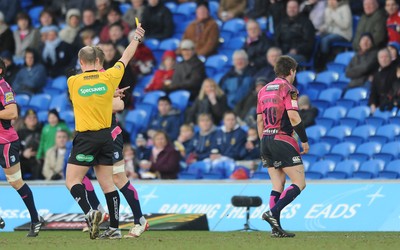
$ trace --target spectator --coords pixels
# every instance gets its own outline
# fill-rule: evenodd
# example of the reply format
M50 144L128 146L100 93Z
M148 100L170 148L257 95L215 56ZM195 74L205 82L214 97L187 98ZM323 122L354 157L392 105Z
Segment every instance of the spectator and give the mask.
M43 48L39 51L42 51L42 59L50 77L56 77L61 75L65 75L68 69L74 61L75 55L75 51L73 47L69 44L62 41L58 36L58 30L57 26L52 25L45 27L41 28L40 32L45 35L45 40Z
M378 66L377 59L377 51L373 47L374 41L370 33L365 33L360 37L359 44L359 49L355 55L354 55L349 64L346 68L346 77L350 78L351 80L348 86L348 88L363 86L373 73Z
M109 10L112 6L111 5L111 1L109 0L95 0L96 8L96 9L95 13L97 13L96 18L98 20L102 23L106 23L107 21L107 16L109 12Z
M309 19L305 16L300 14L299 9L299 5L297 1L293 0L289 0L287 4L286 12L287 16L280 22L276 28L275 33L275 43L279 45L283 53L288 55L294 58L298 62L303 62L309 59L312 53L314 45L315 35L315 29L313 25Z
M130 28L136 28L136 23L135 18L137 18L142 21L142 17L145 7L146 6L142 3L145 1L141 0L131 0L132 9L131 7L122 17L125 22L129 24Z
M145 43L139 43L134 56L132 60L131 60L129 64L135 74L140 76L147 75L153 72L153 69L156 62L156 60L150 48L145 45ZM132 41L134 36L134 30L130 32L129 37L129 41Z
M233 54L233 66L222 78L220 82L220 86L225 93L227 97L228 108L233 108L238 103L251 91L253 81L254 69L249 64L247 53L243 50L236 50Z
M309 98L307 95L303 95L299 97L298 102L299 110L299 114L305 127L308 127L316 124L315 119L317 118L319 111L317 108L312 106Z
M53 25L58 27L58 26L54 13L51 9L45 8L40 14L39 18L40 24L39 29L43 28L44 27L51 26Z
M26 111L24 118L24 124L23 128L17 131L21 143L21 147L20 158L22 175L24 176L24 179L28 179L35 180L43 178L41 177L42 168L40 162L36 159L36 155L39 147L41 132L41 127L38 121L36 112L31 109Z
M162 3L158 0L148 0L148 4L145 8L142 15L142 26L146 31L146 39L152 38L161 40L169 38L173 35L174 30L174 26L172 14L168 8Z
M12 24L15 20L15 16L16 16L18 11L20 8L20 1L14 0L13 1L7 0L0 0L0 13L1 11L4 15L5 16L1 19L3 20L8 24Z
M251 160L254 162L248 167L253 168L255 167L254 160L258 160L260 157L260 142L256 128L252 127L250 127L247 132L247 136L245 145L241 148L241 152L240 155L243 156L242 160L247 160L247 161Z
M207 2L199 2L196 9L196 19L192 22L189 25L186 29L182 39L189 39L195 43L195 50L196 54L207 57L217 52L217 48L219 45L219 28L217 24L214 19L210 17L209 10Z
M179 128L181 124L181 115L179 110L173 109L171 101L168 96L164 96L159 98L158 103L158 114L151 122L148 129L148 133L149 137L153 137L154 131L159 130L164 131L173 142L178 136L179 132Z
M15 43L15 56L20 58L24 57L25 50L28 48L33 48L38 52L42 42L41 41L40 34L38 30L32 27L31 20L28 14L22 12L17 15L16 20L18 29L14 31L13 35Z
M251 19L246 23L247 35L246 41L243 48L248 55L249 60L249 64L254 67L258 70L265 65L265 55L269 48L273 46L273 41L269 40L264 34L261 29L257 21Z
M341 0L329 0L326 8L324 13L324 23L318 30L321 37L320 45L321 59L324 60L324 58L328 57L332 43L337 42L347 42L351 41L353 32L352 27L352 16L350 8L348 2ZM327 61L325 58L324 66Z
M81 33L80 34L81 39L80 44L81 42L82 46L96 46L98 44L99 40L94 31L92 30L86 30Z
M82 13L85 9L92 8L92 9L96 6L95 1L96 0L58 0L60 1L45 0L40 2L46 2L45 4L45 8L49 8L53 10L57 16L61 16L65 17L67 11L71 9L77 9ZM34 1L37 2L39 1Z
M279 58L282 54L282 50L280 48L276 47L272 47L270 48L269 48L266 54L266 60L267 62L264 67L258 70L254 77L255 78L261 77L265 77L267 79L267 83L273 81L276 77L274 69L275 65Z
M41 92L46 83L47 79L46 68L39 61L38 55L37 55L36 51L29 48L25 49L25 64L18 72L15 77L13 84L13 88L16 93L22 93L22 92L30 94L35 94Z
M179 152L175 150L173 145L170 142L166 133L161 131L157 131L153 137L154 146L152 152L149 164L143 164L141 161L140 167L143 169L147 169L154 174L157 178L162 179L176 179L180 169L179 160L180 162L180 156Z
M218 17L224 22L237 17L243 17L246 7L246 2L248 1L242 0L221 0L220 3L218 11Z
M73 44L74 41L81 27L80 26L80 22L81 14L79 9L69 9L67 13L65 23L66 21L66 26L60 31L59 35L61 40L67 43L72 44Z
M193 124L196 122L196 118L197 114L206 113L211 114L214 124L220 124L224 113L228 110L227 101L225 94L215 81L210 78L206 78L203 82L200 92L198 96L192 105L187 109L185 117L186 117L186 123Z
M393 104L398 108L400 108L400 64L397 64L396 71L396 79L394 83L393 84Z
M110 42L116 47L121 55L129 43L128 38L124 35L123 30L124 28L120 22L117 22L110 25L108 30L109 34L109 38L108 42Z
M11 30L8 26L4 19L4 15L1 11L0 13L0 53L4 51L9 51L14 52L15 50L15 42L13 36L13 34Z
M192 125L188 124L184 124L182 125L181 125L178 138L174 141L174 145L176 149L180 152L182 157L185 158L189 152L186 151L189 146L190 142L194 135L194 129Z
M389 50L391 55L392 61L396 61L396 64L399 64L400 63L399 60L399 52L398 48L400 48L400 47L398 47L396 43L389 43L387 47Z
M322 25L324 21L324 12L326 5L326 1L324 0L306 0L301 3L300 8L300 12L308 17L311 21L316 30L319 30Z
M389 43L392 42L396 42L400 44L400 18L399 5L396 0L386 0L385 9L388 15L386 22L387 31L388 35L388 39Z
M14 62L12 54L10 51L4 51L0 53L0 58L2 58L4 62L6 67L6 71L3 77L10 83L13 83L16 76L19 70L19 68Z
M245 18L250 19L257 19L262 17L266 18L268 16L268 12L269 6L270 5L269 1L263 0L255 0L253 1L247 1L247 5L245 13Z
M258 93L261 89L263 87L270 82L264 77L259 77L255 80L255 84L254 91L252 91L244 98L239 102L236 105L233 111L237 115L240 122L240 124L245 124L248 126L256 126L256 117L257 97Z
M138 161L145 160L149 160L150 158L151 152L151 148L148 147L148 142L143 134L139 133L140 134L137 134L135 142L135 157L136 157Z
M215 138L216 128L212 121L211 114L204 113L199 115L197 120L197 124L199 128L199 131L195 133L194 137L190 142L186 151L187 152L186 163L190 164L196 161L200 161L209 158L211 150L217 146Z
M48 111L48 124L44 126L42 130L40 139L40 143L37 154L37 159L39 160L43 160L49 148L53 147L55 143L55 139L57 131L59 130L63 130L67 131L67 132L70 137L70 133L69 129L63 120L60 119L59 114L56 109L53 109Z
M160 90L164 88L164 85L168 85L171 84L174 72L174 68L176 60L176 55L174 51L165 51L162 57L162 62L159 69L155 71L154 75L152 79L148 85L146 86L145 91L146 92L157 90Z
M119 8L117 7L112 7L114 8L110 8L107 14L107 22L103 27L100 33L100 40L102 43L107 42L110 40L110 35L109 30L113 24L118 23L123 26L123 34L126 38L128 35L130 31L130 27L129 26L126 22L122 20L122 14Z
M135 150L131 145L130 143L127 143L123 145L123 152L125 168L125 172L128 179L139 179L139 162L137 158L136 159L136 154Z
M367 32L371 34L373 38L374 43L373 48L379 48L384 47L387 41L386 16L385 10L379 8L377 0L363 0L363 5L364 13L361 17L359 22L357 28L353 41L353 48L356 52L359 48L358 42L363 34Z
M82 27L75 38L74 45L79 48L83 47L82 40L82 33L89 30L93 32L94 32L96 39L93 40L99 40L99 35L101 31L102 27L102 25L100 21L96 19L95 12L91 9L85 9L82 14ZM99 42L98 41L93 43L93 44L97 44Z
M180 89L188 90L191 93L190 100L194 100L197 96L201 87L202 82L206 76L204 64L196 55L194 49L194 43L190 40L183 40L180 44L180 49L184 60L176 65L174 74L172 80L171 84L164 84L164 90L168 92Z
M64 179L63 168L64 170L64 161L66 150L66 145L69 139L68 132L63 130L57 130L55 140L55 145L49 149L46 153L45 159L44 160L44 164L42 172L43 175L46 180L55 180Z
M236 114L232 111L227 111L224 115L223 122L223 126L217 130L215 137L217 147L221 155L228 157L235 160L243 159L244 155L239 155L246 142L246 135L245 131L241 128L239 124L237 124L237 119Z
M269 16L272 17L272 30L269 30L269 32L274 33L274 32L277 28L278 24L280 24L282 20L286 17L286 10L287 0L269 0L270 3L268 11L269 12ZM268 25L271 26L271 24Z
M382 48L378 53L378 57L379 67L378 71L374 75L373 80L371 86L371 91L369 99L369 103L371 111L371 113L375 113L376 107L383 111L392 109L394 105L393 100L393 85L397 78L396 74L397 70L397 66L391 58L390 51L386 48Z

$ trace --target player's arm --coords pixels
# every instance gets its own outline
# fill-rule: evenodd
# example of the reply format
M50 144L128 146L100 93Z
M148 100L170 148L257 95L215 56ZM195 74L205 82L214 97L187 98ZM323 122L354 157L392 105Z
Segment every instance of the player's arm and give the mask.
M15 103L11 103L11 104L6 105L3 110L0 110L0 119L7 120L12 120L18 118L18 112L17 105Z
M141 23L138 23L137 29L136 30L134 34L134 38L126 48L123 53L121 58L118 60L120 61L126 66L127 66L129 62L133 57L139 44L144 36L145 30L141 27Z
M124 108L124 104L123 100L119 97L114 97L113 100L112 104L112 108L113 112L118 112L123 110Z
M308 153L309 147L308 143L308 139L303 122L302 121L298 111L296 110L287 110L288 116L293 127L293 128L299 137L302 143L303 152L300 153L303 154Z
M257 128L258 134L260 141L262 138L264 129L263 116L262 114L257 114Z

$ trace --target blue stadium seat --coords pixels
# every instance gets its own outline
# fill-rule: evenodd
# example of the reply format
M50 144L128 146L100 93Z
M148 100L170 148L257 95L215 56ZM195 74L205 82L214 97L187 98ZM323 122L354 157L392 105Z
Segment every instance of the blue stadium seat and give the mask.
M367 142L358 146L355 152L355 153L352 154L347 158L352 159L358 160L361 162L368 160L375 154L380 152L382 147L383 146L379 143L377 142Z
M305 173L306 179L320 179L325 178L328 172L333 171L335 167L335 163L332 161L326 160L322 160L324 161L319 161L310 166L308 170Z
M139 103L135 105L135 110L141 110L145 112L146 114L145 120L143 120L143 123L146 128L148 126L150 122L157 113L157 109L153 105L145 103Z
M318 98L320 91L316 89L311 88L307 88L303 90L303 94L308 96L312 103ZM322 114L322 112L319 113Z
M233 160L228 160L224 161L221 161L215 164L212 164L212 165L208 172L205 172L203 175L203 179L224 179L229 178L229 177L232 173L235 167L235 164Z
M28 108L31 108L38 112L38 111L43 110L48 110L51 100L51 96L47 94L35 94L37 95L33 95L30 100L28 106Z
M223 70L225 66L228 62L228 57L224 55L213 55L207 58L205 63L206 73L208 77L211 77L217 73L221 72Z
M225 74L226 73L216 73L218 74L214 74L211 78L218 84L219 84L222 78Z
M324 108L324 109L329 107L335 105L337 100L339 99L342 93L342 90L337 88L329 88L320 92L319 96L317 100L313 101L313 105L317 107Z
M197 7L196 3L192 2L185 2L187 3L182 3L178 5L176 10L175 13L180 14L182 14L186 16L188 21L189 20L194 19L195 15L196 7Z
M400 133L400 126L396 124L388 124L378 128L375 135L370 137L369 140L370 141L376 141L382 144L386 143L386 142L394 140L396 136L398 136Z
M353 173L353 178L358 179L369 179L376 178L381 170L383 169L385 164L384 161L374 159L376 160L370 160L362 163L359 169Z
M174 107L182 111L182 112L185 111L188 105L189 100L190 96L190 92L186 90L178 90L171 92L169 95L170 98L173 106Z
M397 112L397 108L394 108L390 111L382 111L379 109L376 110L373 114L373 116L366 118L366 123L374 125L376 127L378 127L388 122L391 117L395 117Z
M340 119L346 116L347 111L344 107L338 106L333 106L335 107L331 107L325 110L322 116L315 119L316 120L316 124L321 125L327 128L328 129L335 125L339 123L339 119Z
M183 22L175 23L174 33L173 38L181 40L183 36L183 35L186 30L188 26L192 21L181 21Z
M129 3L121 3L119 6L119 8L123 15L124 14L128 11L128 10L132 8L132 5Z
M350 50L352 50L352 41L348 42L336 42L332 43L332 47L340 47ZM352 38L353 40L357 29L358 23L360 19L360 16L354 15L352 17L352 28L353 35L352 33Z
M333 146L331 151L330 153L325 155L324 158L326 160L331 160L335 162L338 162L342 160L347 158L350 154L354 153L356 148L356 144L349 142L342 142L344 143L340 143Z
M241 18L234 18L230 20L229 20L224 23L220 32L221 34L226 33L230 34L232 36L230 37L235 37L240 36L246 34L246 25L243 19Z
M336 126L332 128L327 132L325 136L321 137L320 140L322 142L326 142L332 145L336 144L342 141L347 136L351 135L351 128L347 126L345 126L339 125L341 126Z
M300 68L314 70L315 64L315 59L317 55L317 53L319 49L320 42L320 38L319 36L315 36L314 40L313 49L310 57L308 61L304 61L299 63L299 66Z
M400 160L396 160L391 162L383 169L383 170L379 172L379 178L390 179L395 179L400 178Z
M268 19L265 17L263 16L256 19L256 21L257 21L259 25L261 30L265 32L266 30L267 32L268 24Z
M253 174L251 178L253 179L257 179L262 180L270 179L270 177L268 173L268 168L264 167L262 167L262 163L260 163L259 167L257 169Z
M386 162L387 163L393 160L395 160L399 158L400 152L400 143L399 141L395 141L383 145L382 149L381 150L379 153L373 155L373 158L376 159L380 159Z
M43 124L47 124L48 122L48 111L42 110L44 111L39 111L37 114L38 121Z
M355 53L354 51L347 51L349 52L344 52L337 54L334 60L334 62L331 62L327 64L327 69L331 71L340 72L344 72L348 64L349 64Z
M40 15L44 8L44 6L34 6L36 7L32 7L28 12L28 16L29 15L32 21L32 26L37 27L40 25Z
M325 127L318 125L314 125L307 128L306 127L306 132L308 136L310 144L317 142L319 142L320 138L326 134L327 130Z
M24 108L24 107L28 106L30 100L30 96L26 94L16 94L15 97L16 102L20 108Z
M309 167L313 164L318 161L319 157L315 155L305 154L301 156L305 172L306 171L307 171Z
M314 81L316 77L316 73L313 71L301 71L296 74L296 78L297 84L303 86L305 90L309 83Z
M327 173L327 178L332 179L344 179L351 178L353 174L354 171L357 171L361 163L355 160L346 160L338 163L333 171Z
M45 93L52 95L52 96L64 93L68 91L67 78L66 76L61 76L54 78L52 81L50 89L49 87L43 89Z
M180 42L180 40L176 38L167 38L169 39L165 39L160 42L158 49L163 50L171 50L175 51L178 47Z
M362 125L355 128L353 130L350 136L344 138L344 141L352 142L358 145L359 145L367 141L369 137L375 135L376 131L376 129L374 126L370 125L366 124L368 125Z
M166 95L167 94L163 91L157 90L159 91L152 91L145 94L143 98L142 102L145 103L152 105L157 109L158 103L158 99L161 97Z
M141 110L132 110L127 113L127 114L125 118L125 130L130 133L130 136L131 142L135 142L137 134L141 132L145 129L146 129L145 125L143 121L146 120L147 114L145 111Z
M154 50L158 49L160 42L159 40L155 39L146 39L145 38L144 43L150 50Z
M227 59L232 58L232 55L235 50L240 49L242 48L245 42L245 37L241 36L237 37L235 37L231 39L227 40L225 40L219 48L218 50L220 55L221 54L225 55L229 58Z
M60 119L64 120L68 127L70 128L74 128L75 126L75 118L74 114L72 110L64 110L66 111L62 111L59 113Z
M319 142L321 143L316 143L311 145L309 151L307 155L313 155L318 157L319 158L323 157L326 154L331 150L331 145L325 142Z
M72 107L67 93L64 93L53 97L49 105L49 109L55 109L59 112L63 111L64 110L72 110Z
M0 165L0 181L6 181L7 180L3 169Z
M346 91L343 98L337 101L337 105L339 105L347 107L352 107L359 104L360 101L366 99L368 95L368 90L362 87L356 87L358 88L353 88Z
M210 168L210 165L202 161L198 161L189 165L186 171L183 171L178 174L178 179L186 179L184 180L191 179L202 179L204 173L209 172Z
M213 1L209 1L209 8L210 16L214 18L214 19L218 19L218 12L219 6L219 2Z
M177 4L173 2L167 2L163 4L166 6L164 7L167 7L170 11L173 15L176 11L177 9Z
M137 84L135 86L135 90L138 87L142 87L144 88L149 84L152 79L154 75L152 74L148 75L146 75L141 77L137 80Z
M356 106L358 107L351 108L348 112L345 118L340 119L340 121L339 121L341 125L346 125L352 127L354 127L363 124L366 118L369 117L370 113L370 108L367 106Z
M308 85L311 87L320 90L325 90L323 89L329 88L332 82L336 81L339 79L339 75L337 72L331 71L324 71L319 73L318 73L315 80Z

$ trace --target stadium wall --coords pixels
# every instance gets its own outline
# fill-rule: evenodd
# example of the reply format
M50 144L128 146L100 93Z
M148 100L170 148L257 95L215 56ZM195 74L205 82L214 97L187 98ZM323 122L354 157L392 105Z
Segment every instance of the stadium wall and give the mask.
M400 231L400 204L399 181L354 181L339 181L309 182L304 192L282 212L282 224L285 229L293 231ZM269 193L272 185L267 181L141 181L134 185L138 191L144 213L203 213L207 214L210 231L226 231L242 229L245 222L245 208L231 207L231 197L237 195L260 196L264 205L250 210L250 220L251 228L262 230L269 230L268 224L260 219L262 212L268 209ZM42 215L57 213L81 213L80 209L69 193L63 182L42 183L32 182L31 187L34 194L37 207ZM6 220L6 231L11 231L17 226L29 221L29 214L16 191L3 182L0 186L0 215ZM131 213L130 209L122 195L121 198L121 213ZM95 187L102 204L106 207L105 199L97 182Z

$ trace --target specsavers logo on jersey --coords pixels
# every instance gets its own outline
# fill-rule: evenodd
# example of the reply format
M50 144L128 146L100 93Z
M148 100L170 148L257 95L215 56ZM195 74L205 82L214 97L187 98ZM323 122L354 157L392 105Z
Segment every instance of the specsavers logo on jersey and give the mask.
M106 93L108 89L107 85L103 83L98 83L92 86L88 85L86 85L82 86L78 91L79 95L83 96L84 97L88 97L94 94L98 95L102 95Z
M94 160L94 156L90 155L79 154L76 156L76 160L80 161L81 162L90 162Z

